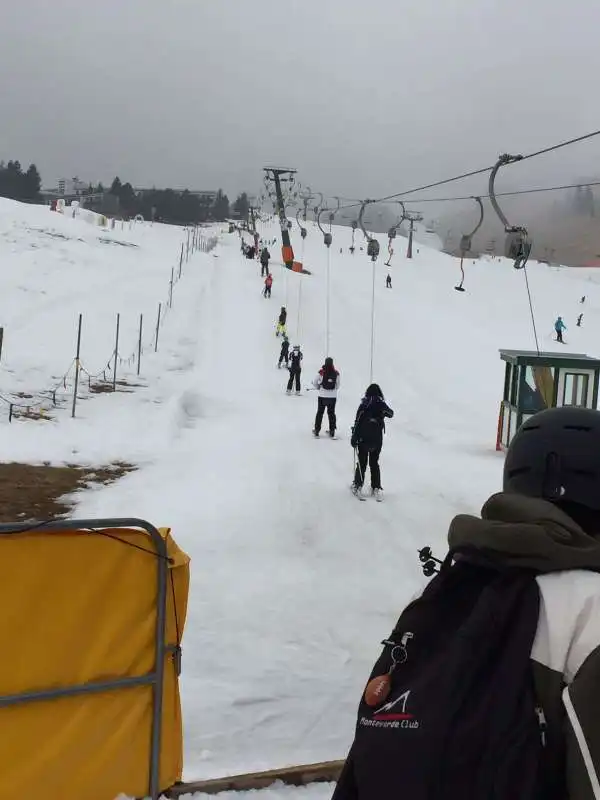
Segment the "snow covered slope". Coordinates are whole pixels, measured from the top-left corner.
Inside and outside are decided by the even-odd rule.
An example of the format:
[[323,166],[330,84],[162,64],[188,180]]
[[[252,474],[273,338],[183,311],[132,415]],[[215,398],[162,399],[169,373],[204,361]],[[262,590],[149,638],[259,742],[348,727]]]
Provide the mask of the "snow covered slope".
[[[442,554],[447,524],[456,512],[476,512],[487,496],[501,485],[502,456],[493,449],[504,374],[497,348],[534,346],[524,276],[505,261],[467,262],[464,295],[452,290],[459,277],[457,261],[419,245],[411,262],[395,254],[391,269],[394,289],[386,291],[384,258],[376,263],[374,376],[397,414],[389,424],[381,462],[385,503],[358,503],[347,490],[353,473],[349,433],[358,401],[369,381],[372,266],[364,251],[349,255],[350,229],[334,228],[331,255],[331,353],[343,375],[338,407],[340,440],[312,439],[316,394],[289,397],[283,392],[287,373],[275,369],[279,346],[273,330],[280,305],[288,305],[290,337],[303,345],[305,387],[323,362],[326,338],[326,251],[319,232],[310,223],[304,259],[313,276],[294,275],[275,263],[273,298],[263,299],[259,264],[241,258],[238,235],[223,234],[214,255],[195,255],[186,266],[164,326],[159,352],[143,361],[143,387],[130,394],[96,397],[82,404],[81,420],[60,416],[55,423],[9,423],[0,416],[5,458],[92,461],[117,456],[136,460],[143,468],[110,487],[81,494],[76,514],[141,516],[174,529],[175,538],[192,557],[191,595],[184,644],[182,683],[188,779],[343,757],[352,736],[357,701],[370,667],[405,601],[424,583],[415,551],[426,543]],[[111,324],[118,309],[135,315],[163,300],[183,232],[147,225],[118,235],[140,248],[103,244],[91,227],[50,216],[47,210],[1,205],[2,312],[12,373],[0,372],[1,388],[30,385],[56,373],[65,358],[53,360],[55,349],[69,358],[76,313],[83,309],[108,338],[96,347],[99,361],[111,350]],[[559,312],[566,320],[568,350],[596,355],[600,340],[600,287],[579,270],[576,275],[532,264],[529,273],[541,345],[552,350],[552,323]],[[574,327],[579,297],[586,293],[584,328]],[[13,328],[23,340],[18,358],[13,353]],[[39,231],[50,227],[69,238],[66,242]],[[275,226],[260,231],[266,237],[278,234]],[[302,249],[294,229],[297,258]]]

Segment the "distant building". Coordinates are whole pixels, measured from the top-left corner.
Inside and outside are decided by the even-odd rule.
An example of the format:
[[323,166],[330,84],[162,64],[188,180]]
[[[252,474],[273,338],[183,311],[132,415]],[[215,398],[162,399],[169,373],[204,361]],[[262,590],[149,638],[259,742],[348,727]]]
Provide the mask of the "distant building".
[[89,193],[89,184],[82,181],[77,177],[66,179],[64,178],[58,181],[58,194],[62,196],[78,196]]

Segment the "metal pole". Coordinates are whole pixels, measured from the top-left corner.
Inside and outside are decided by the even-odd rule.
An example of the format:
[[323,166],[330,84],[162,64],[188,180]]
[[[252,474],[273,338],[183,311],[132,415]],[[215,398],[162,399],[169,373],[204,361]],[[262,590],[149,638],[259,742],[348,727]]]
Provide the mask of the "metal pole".
[[116,391],[117,370],[119,340],[120,318],[119,312],[117,315],[115,344],[114,357],[113,382],[113,391]]
[[170,284],[169,299],[169,308],[173,307],[172,306],[173,289],[174,279],[174,267],[172,267]]
[[373,260],[372,265],[372,298],[371,321],[371,333],[370,356],[370,384],[373,380],[373,366],[374,344],[374,321],[375,299],[375,260]]
[[330,356],[330,272],[331,252],[331,248],[328,246],[327,251],[326,293],[326,356]]
[[140,375],[141,365],[142,342],[143,322],[143,314],[140,314],[139,332],[138,347],[138,356],[137,375]]
[[299,278],[298,300],[297,319],[296,338],[299,345],[301,342],[301,316],[302,294],[302,289],[303,279],[300,274]]
[[156,326],[155,346],[154,350],[156,354],[157,351],[159,334],[160,321],[161,315],[161,309],[162,303],[159,302],[158,309],[157,321]]
[[73,397],[72,408],[72,418],[75,418],[78,386],[79,381],[80,361],[81,334],[82,332],[82,315],[80,312],[78,320],[78,327],[76,351],[75,364],[75,373]]
[[179,265],[179,279],[181,276],[182,272],[182,268],[184,253],[184,246],[182,242],[181,251]]
[[3,342],[4,328],[5,327],[0,327],[0,358],[1,360]]
[[412,253],[413,247],[413,231],[414,221],[411,217],[410,222],[409,235],[408,239],[407,254],[407,259],[412,259],[413,255]]

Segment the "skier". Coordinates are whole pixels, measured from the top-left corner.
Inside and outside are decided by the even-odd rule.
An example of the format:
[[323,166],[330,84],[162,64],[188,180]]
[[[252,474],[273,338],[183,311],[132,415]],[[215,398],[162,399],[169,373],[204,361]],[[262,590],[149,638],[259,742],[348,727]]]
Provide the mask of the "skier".
[[[544,410],[524,421],[510,444],[504,464],[503,490],[487,499],[480,516],[460,514],[451,521],[448,534],[449,554],[420,599],[413,599],[398,620],[367,683],[358,712],[355,736],[332,800],[371,800],[375,798],[461,798],[505,800],[543,798],[550,800],[592,800],[599,796],[600,752],[597,710],[600,698],[600,411],[567,406]],[[432,554],[422,549],[422,561]]]
[[286,333],[284,333],[277,367],[280,368],[284,360],[287,368],[288,367],[289,351],[289,341],[288,337]]
[[567,329],[563,321],[561,316],[558,316],[557,320],[555,321],[554,328],[557,336],[556,341],[560,343],[564,343],[563,338],[563,334],[562,336],[563,330]]
[[580,313],[578,316],[577,321],[576,323],[577,327],[581,327],[583,315],[583,313]]
[[352,490],[355,495],[360,497],[368,461],[370,467],[372,494],[379,502],[382,498],[382,493],[379,462],[385,428],[385,418],[392,418],[394,412],[385,402],[380,386],[374,383],[368,387],[358,408],[354,425],[352,429],[351,445],[355,449],[357,460]]
[[282,305],[278,320],[276,330],[276,336],[279,336],[281,334],[285,334],[285,329],[287,317],[287,312],[286,308]]
[[261,277],[268,275],[269,273],[268,267],[271,256],[269,251],[265,245],[261,251],[260,255],[261,269]]
[[580,303],[583,304],[585,303],[586,297],[585,295],[581,297]]
[[329,436],[333,438],[335,434],[336,426],[336,416],[335,411],[337,394],[340,384],[340,377],[339,372],[335,369],[332,357],[327,357],[320,371],[313,381],[314,388],[318,390],[318,405],[313,432],[315,437],[319,437],[323,417],[325,410],[327,410],[329,425]]
[[264,283],[265,287],[263,293],[263,297],[271,297],[271,292],[273,280],[271,273],[267,273],[267,276]]
[[298,396],[301,392],[301,385],[300,380],[303,355],[299,345],[294,345],[292,352],[288,369],[289,371],[289,378],[286,391],[287,394],[291,394],[293,385],[295,381],[295,391]]
[[386,288],[392,288],[392,281],[391,276],[388,272],[386,279]]

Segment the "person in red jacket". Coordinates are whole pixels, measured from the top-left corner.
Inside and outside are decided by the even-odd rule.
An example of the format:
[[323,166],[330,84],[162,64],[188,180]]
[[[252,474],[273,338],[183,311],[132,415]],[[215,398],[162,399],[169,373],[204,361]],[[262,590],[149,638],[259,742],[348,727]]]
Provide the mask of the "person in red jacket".
[[263,297],[271,297],[271,290],[273,282],[273,278],[271,273],[268,273],[266,278],[264,282],[265,286],[263,293]]

